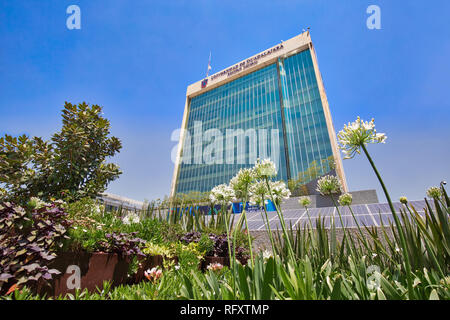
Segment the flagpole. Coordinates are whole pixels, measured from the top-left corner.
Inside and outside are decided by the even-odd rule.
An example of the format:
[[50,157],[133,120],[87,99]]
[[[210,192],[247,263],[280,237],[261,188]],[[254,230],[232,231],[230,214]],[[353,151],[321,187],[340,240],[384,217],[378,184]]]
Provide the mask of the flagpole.
[[211,62],[211,50],[210,52],[208,64],[206,75],[207,78],[209,74],[209,72],[210,68],[211,70],[211,64],[210,66]]

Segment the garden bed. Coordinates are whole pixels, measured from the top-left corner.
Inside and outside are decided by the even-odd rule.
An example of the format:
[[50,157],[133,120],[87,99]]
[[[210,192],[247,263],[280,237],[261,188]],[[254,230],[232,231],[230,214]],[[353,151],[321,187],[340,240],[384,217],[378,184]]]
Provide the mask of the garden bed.
[[[48,286],[44,287],[40,287],[36,290],[41,294],[45,293],[49,296],[57,296],[75,292],[77,286],[82,290],[86,289],[91,293],[97,291],[97,288],[102,288],[105,281],[109,281],[113,287],[125,284],[136,284],[145,280],[144,272],[155,267],[164,268],[164,257],[161,255],[152,255],[139,259],[139,266],[136,272],[131,277],[127,276],[130,269],[131,259],[123,258],[119,254],[98,252],[91,253],[85,252],[66,252],[61,254],[50,263],[50,267],[59,270],[62,274],[55,276]],[[206,260],[209,261],[222,263],[221,258],[214,257]],[[165,259],[176,264],[178,263],[178,257]],[[79,284],[76,283],[76,278],[79,271]]]
[[[150,255],[144,258],[139,258],[139,264],[137,270],[132,276],[128,276],[132,259],[126,258],[122,258],[119,254],[111,253],[96,252],[92,253],[81,251],[79,252],[65,252],[58,255],[48,266],[58,270],[62,273],[54,277],[47,286],[40,286],[35,290],[40,294],[44,294],[54,297],[69,294],[74,294],[77,288],[82,290],[86,289],[91,293],[97,292],[97,288],[103,288],[103,284],[106,280],[111,283],[111,287],[127,284],[136,284],[145,280],[145,271],[149,270],[156,267],[162,269],[164,268],[164,260],[171,261],[174,265],[178,264],[178,257],[165,258],[161,255]],[[199,270],[205,272],[210,264],[218,264],[229,267],[230,262],[228,257],[206,256],[199,264]]]

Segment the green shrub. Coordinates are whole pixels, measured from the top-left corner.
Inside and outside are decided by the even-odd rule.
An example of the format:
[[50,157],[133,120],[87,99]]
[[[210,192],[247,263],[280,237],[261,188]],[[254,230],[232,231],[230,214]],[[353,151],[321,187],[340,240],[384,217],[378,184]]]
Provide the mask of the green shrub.
[[0,138],[0,182],[7,193],[2,192],[1,198],[20,204],[26,203],[33,196],[48,201],[52,198],[74,201],[86,197],[94,197],[105,190],[107,185],[121,174],[118,166],[111,163],[106,163],[106,159],[118,153],[122,147],[119,139],[115,137],[109,137],[110,131],[110,122],[102,116],[102,108],[97,105],[88,106],[85,102],[77,105],[66,102],[62,111],[62,129],[53,135],[50,141],[45,141],[39,137],[30,138],[25,135],[14,137],[7,135]]
[[148,255],[152,255],[154,256],[159,255],[164,257],[171,258],[175,256],[176,252],[175,248],[171,247],[167,245],[156,244],[154,243],[148,242],[143,250],[143,253]]
[[202,253],[199,249],[199,245],[193,242],[186,245],[179,243],[176,246],[176,253],[178,258],[178,262],[181,269],[185,271],[197,270],[200,262],[203,257]]
[[103,205],[99,204],[97,200],[90,198],[86,197],[81,199],[74,202],[68,203],[66,209],[70,218],[74,219],[81,218],[88,218],[86,217],[92,218],[98,220],[102,219],[103,215],[105,215],[105,209]]
[[127,225],[122,224],[119,228],[122,232],[136,232],[139,237],[147,241],[160,244],[164,243],[177,241],[181,231],[178,225],[172,225],[165,221],[156,219],[144,218],[146,219],[141,219],[140,223],[133,224]]
[[136,236],[146,241],[156,244],[160,244],[176,242],[181,234],[181,226],[170,224],[166,221],[153,218],[143,218],[139,219],[139,223],[131,223],[127,224],[123,222],[122,212],[116,211],[106,211],[104,206],[98,204],[94,199],[88,198],[84,198],[66,205],[69,216],[74,223],[68,232],[69,239],[65,240],[63,250],[70,251],[85,250],[91,252],[97,250],[100,242],[106,240],[106,234],[115,232],[124,233],[136,233]]
[[214,249],[214,241],[211,239],[210,238],[208,234],[202,234],[202,235],[198,243],[198,250],[204,254],[207,255],[213,251]]

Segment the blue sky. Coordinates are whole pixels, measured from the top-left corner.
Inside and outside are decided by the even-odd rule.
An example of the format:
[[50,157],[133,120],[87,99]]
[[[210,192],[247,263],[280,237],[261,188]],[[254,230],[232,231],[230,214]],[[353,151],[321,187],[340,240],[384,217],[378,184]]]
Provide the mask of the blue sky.
[[[48,138],[61,127],[60,112],[65,100],[76,104],[83,101],[103,106],[105,115],[112,123],[112,133],[123,141],[123,150],[112,160],[121,166],[124,174],[108,188],[110,192],[140,200],[157,198],[169,193],[173,169],[170,155],[175,143],[170,140],[171,131],[181,126],[187,84],[203,79],[211,50],[213,73],[298,34],[306,27],[310,27],[336,131],[359,115],[364,119],[375,118],[378,131],[388,133],[386,145],[372,145],[369,149],[393,197],[405,195],[411,200],[424,198],[426,187],[439,184],[442,179],[450,180],[450,98],[450,28],[447,15],[450,10],[450,1],[313,0],[231,1],[196,0],[176,1],[75,0],[41,1],[1,0],[0,8],[0,134],[26,134]],[[366,159],[362,156],[343,162],[350,190],[377,189],[380,200],[385,201],[379,185]],[[369,30],[366,26],[366,8],[373,3],[381,8],[381,30]],[[66,7],[74,4],[81,8],[81,30],[68,30],[66,26]]]

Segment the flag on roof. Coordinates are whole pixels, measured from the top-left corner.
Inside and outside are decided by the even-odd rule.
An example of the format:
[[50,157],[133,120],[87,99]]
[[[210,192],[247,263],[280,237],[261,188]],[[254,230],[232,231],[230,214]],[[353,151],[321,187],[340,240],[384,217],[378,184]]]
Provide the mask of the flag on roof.
[[211,50],[210,52],[208,64],[207,73],[206,72],[206,77],[208,77],[209,73],[209,72],[211,69]]

